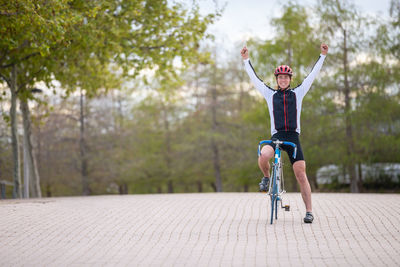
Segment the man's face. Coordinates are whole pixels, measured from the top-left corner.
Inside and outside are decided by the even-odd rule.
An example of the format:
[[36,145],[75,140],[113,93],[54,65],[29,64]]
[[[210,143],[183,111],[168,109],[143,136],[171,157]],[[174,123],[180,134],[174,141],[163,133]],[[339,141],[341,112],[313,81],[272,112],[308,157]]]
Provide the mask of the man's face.
[[290,84],[291,78],[289,75],[285,74],[281,74],[277,76],[277,82],[279,87],[283,89],[287,89],[288,88]]

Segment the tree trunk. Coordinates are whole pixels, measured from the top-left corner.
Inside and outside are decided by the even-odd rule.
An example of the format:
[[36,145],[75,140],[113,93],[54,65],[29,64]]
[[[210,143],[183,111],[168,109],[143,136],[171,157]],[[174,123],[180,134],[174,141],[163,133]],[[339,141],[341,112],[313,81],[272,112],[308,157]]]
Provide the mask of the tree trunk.
[[11,130],[13,161],[14,165],[13,170],[13,178],[14,182],[13,197],[16,198],[22,198],[22,189],[21,176],[20,163],[19,140],[18,136],[17,117],[16,111],[17,107],[17,66],[14,65],[12,68],[11,80],[10,84],[11,96],[11,106],[10,110]]
[[52,195],[51,188],[50,184],[46,184],[46,197],[51,197]]
[[216,185],[214,182],[211,182],[210,185],[216,193],[217,191],[218,193]]
[[203,183],[201,181],[197,181],[196,184],[197,184],[197,188],[199,193],[202,192],[203,192]]
[[[24,135],[24,171],[27,170],[26,177],[26,181],[28,181],[31,194],[32,197],[41,197],[40,178],[36,161],[36,154],[34,153],[34,149],[32,143],[32,137],[31,124],[30,113],[27,99],[20,101],[20,105],[23,117]],[[28,193],[26,197],[29,197],[29,193]],[[25,178],[25,172],[24,175]]]
[[79,145],[80,149],[81,167],[82,192],[83,195],[90,195],[90,189],[88,179],[88,167],[87,150],[87,146],[85,136],[85,116],[84,109],[85,111],[83,90],[81,88],[80,95],[80,136]]
[[347,45],[347,32],[344,28],[343,33],[343,57],[344,79],[344,85],[345,107],[345,114],[346,136],[346,142],[347,162],[347,166],[348,172],[350,176],[350,188],[352,193],[359,193],[360,189],[358,181],[356,174],[354,151],[354,147],[353,132],[351,118],[351,106],[350,91],[350,87],[348,79],[348,61],[347,54],[348,50]]
[[119,185],[119,194],[122,195],[124,194],[128,194],[128,185],[125,183],[123,183]]
[[308,176],[310,180],[310,184],[312,191],[318,190],[318,185],[316,177],[316,175],[314,172],[312,175]]
[[[37,128],[36,138],[37,144],[37,163],[38,173],[40,169],[40,172],[43,171],[42,160],[43,155],[42,146],[42,134],[41,130],[40,123],[38,123]],[[45,193],[46,197],[50,197],[52,196],[51,187],[51,183],[47,180],[45,183],[44,190],[45,188]],[[46,156],[48,153],[47,151]],[[49,158],[49,156],[46,157]]]
[[170,177],[168,180],[167,186],[168,190],[168,193],[174,193],[174,189],[173,182]]
[[244,192],[248,192],[249,188],[249,185],[248,184],[244,184],[243,188],[244,190]]
[[[222,192],[222,185],[221,170],[220,165],[219,150],[218,145],[215,139],[214,135],[217,134],[217,126],[218,128],[216,116],[217,117],[217,84],[216,76],[215,78],[214,76],[215,84],[211,91],[212,95],[211,111],[212,113],[212,130],[211,147],[213,155],[213,162],[215,178],[215,182],[216,192]],[[214,71],[214,75],[216,75],[216,68]]]
[[[194,78],[195,84],[195,94],[197,95],[196,98],[195,108],[196,112],[195,111],[196,115],[200,108],[200,96],[198,95],[199,91],[199,79],[198,64],[196,64],[195,67],[195,80]],[[198,192],[203,192],[203,184],[200,177],[196,177],[197,181],[196,180],[197,188]],[[195,153],[195,161],[199,163],[200,159],[199,153]]]
[[[23,197],[25,198],[29,198],[30,196],[30,187],[32,187],[31,179],[30,174],[30,166],[29,168],[30,162],[28,154],[27,141],[27,136],[24,128],[23,145],[23,186],[24,190],[23,191]],[[20,106],[21,108],[22,103],[21,101]],[[25,124],[24,127],[25,129]]]
[[165,150],[164,156],[167,168],[167,172],[164,174],[166,179],[167,179],[167,192],[169,193],[173,193],[174,191],[174,187],[171,175],[172,164],[172,160],[171,155],[172,155],[171,142],[171,136],[169,123],[168,118],[168,109],[169,108],[164,105],[162,105],[163,113],[164,128],[165,134],[165,138],[166,152]]
[[360,161],[358,164],[358,181],[360,189],[360,191],[363,190],[362,184],[363,184],[362,168],[362,165]]

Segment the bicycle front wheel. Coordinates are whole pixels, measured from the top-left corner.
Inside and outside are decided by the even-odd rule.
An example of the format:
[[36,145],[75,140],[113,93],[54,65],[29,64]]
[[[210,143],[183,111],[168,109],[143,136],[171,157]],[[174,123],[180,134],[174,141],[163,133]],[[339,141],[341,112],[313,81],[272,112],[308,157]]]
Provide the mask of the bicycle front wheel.
[[273,224],[274,212],[274,208],[275,204],[274,206],[275,200],[276,198],[274,194],[272,194],[271,197],[271,211],[270,224]]
[[274,214],[275,212],[275,217],[277,220],[277,210],[278,192],[277,179],[276,175],[277,173],[277,169],[278,168],[274,167],[272,175],[272,183],[271,204],[271,218],[270,223],[272,224],[273,222]]
[[272,171],[272,180],[269,182],[272,182],[272,186],[271,201],[271,224],[273,223],[274,219],[274,212],[275,214],[275,219],[278,219],[278,207],[279,193],[279,189],[278,185],[277,176],[279,170],[280,169],[276,166],[275,165]]

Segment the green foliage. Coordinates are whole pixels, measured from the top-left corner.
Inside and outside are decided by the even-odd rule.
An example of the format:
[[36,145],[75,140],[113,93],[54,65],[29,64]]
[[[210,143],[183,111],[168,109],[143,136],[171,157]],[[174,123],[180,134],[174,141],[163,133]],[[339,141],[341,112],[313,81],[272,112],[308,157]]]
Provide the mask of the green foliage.
[[198,44],[205,36],[206,27],[215,20],[218,14],[201,16],[196,1],[190,7],[178,2],[169,5],[167,1],[90,1],[33,1],[19,0],[17,1],[3,1],[0,19],[0,33],[3,37],[0,41],[1,60],[0,73],[3,80],[9,81],[10,65],[17,64],[23,69],[18,72],[27,77],[22,82],[29,84],[43,80],[50,86],[53,79],[57,79],[70,91],[80,86],[90,92],[99,88],[111,87],[119,85],[112,76],[117,76],[115,68],[122,68],[124,75],[136,76],[142,70],[148,68],[157,70],[160,75],[173,76],[176,70],[172,63],[178,58],[184,66],[194,60],[197,54]]
[[[31,88],[39,82],[44,82],[49,88],[54,87],[53,81],[58,80],[65,91],[63,95],[68,98],[77,89],[84,91],[86,96],[93,97],[122,86],[123,78],[136,77],[144,70],[154,70],[157,76],[178,80],[177,72],[181,69],[175,65],[185,66],[202,55],[198,52],[199,42],[209,36],[205,33],[208,26],[217,18],[219,14],[200,15],[196,0],[190,6],[179,2],[148,0],[133,1],[129,0],[115,1],[104,0],[98,1],[75,0],[71,1],[34,1],[19,0],[15,1],[1,1],[0,26],[0,77],[10,88],[14,83],[20,100],[34,99]],[[17,76],[12,81],[11,70],[16,70]]]

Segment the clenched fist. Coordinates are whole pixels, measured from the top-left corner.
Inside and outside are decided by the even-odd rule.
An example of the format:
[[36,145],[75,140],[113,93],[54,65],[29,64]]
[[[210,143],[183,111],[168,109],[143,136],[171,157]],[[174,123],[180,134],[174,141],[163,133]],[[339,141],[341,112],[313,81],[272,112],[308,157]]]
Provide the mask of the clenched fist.
[[246,46],[245,45],[241,51],[241,55],[244,61],[245,60],[249,58],[248,50]]
[[321,54],[326,55],[328,52],[328,45],[327,45],[323,43],[322,43],[320,47],[321,49]]

